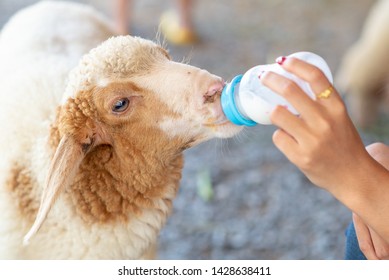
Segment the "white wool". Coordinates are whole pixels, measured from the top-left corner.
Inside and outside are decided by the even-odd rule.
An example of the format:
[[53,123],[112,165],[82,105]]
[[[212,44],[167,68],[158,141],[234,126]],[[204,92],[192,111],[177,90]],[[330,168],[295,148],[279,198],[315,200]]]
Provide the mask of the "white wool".
[[112,28],[107,20],[90,7],[81,4],[55,1],[43,1],[20,11],[12,17],[8,23],[3,29],[0,43],[2,50],[10,54],[14,53],[18,56],[25,55],[30,58],[32,53],[39,54],[57,53],[63,55],[65,54],[73,63],[77,62],[81,55],[87,52],[93,47],[100,43],[108,37],[113,35]]
[[[140,56],[150,55],[143,50],[148,46],[149,46],[151,52],[155,47],[155,43],[141,38],[129,36],[121,36],[107,40],[97,48],[94,49],[84,56],[76,68],[71,71],[69,82],[64,95],[62,102],[66,101],[70,97],[74,97],[77,91],[86,91],[95,85],[106,84],[107,81],[113,78],[118,79],[128,77],[132,74],[136,73],[139,74],[143,71],[149,68],[147,64],[141,65],[135,62],[136,60],[141,61],[148,61]],[[142,50],[142,52],[137,53],[137,49]],[[107,76],[107,73],[111,73],[111,76]],[[117,76],[112,76],[115,72]]]
[[[96,224],[86,224],[75,215],[70,208],[64,205],[60,199],[52,210],[52,215],[58,220],[64,219],[68,223],[58,223],[49,217],[46,222],[50,227],[50,231],[42,231],[34,237],[34,242],[23,248],[23,257],[30,259],[134,259],[142,257],[138,253],[147,249],[151,242],[154,242],[158,235],[158,231],[155,227],[156,224],[162,226],[166,219],[166,215],[161,212],[150,210],[145,210],[141,217],[137,218],[132,217],[130,222],[126,223],[117,223],[103,227]],[[14,241],[20,241],[21,235],[14,237]],[[5,258],[10,258],[8,254]],[[70,222],[69,217],[72,217]]]
[[[0,120],[1,125],[0,144],[0,202],[0,211],[2,215],[0,226],[0,259],[8,258],[33,258],[38,257],[38,248],[24,248],[20,246],[23,236],[31,225],[20,224],[20,218],[14,210],[12,198],[4,187],[8,174],[10,163],[15,159],[32,168],[32,172],[38,175],[38,184],[43,185],[46,177],[50,159],[47,144],[49,127],[54,118],[56,109],[64,93],[69,73],[83,55],[102,41],[114,34],[108,22],[92,9],[86,6],[74,3],[44,1],[17,12],[3,28],[0,39],[0,83],[1,87]],[[52,230],[50,237],[43,234],[41,242],[35,243],[49,251],[56,246],[62,245],[47,240],[58,240],[65,229]],[[61,217],[67,221],[72,213],[61,210]],[[54,256],[58,258],[69,256],[70,252],[65,250],[63,256]],[[55,229],[55,221],[49,221],[50,225]]]

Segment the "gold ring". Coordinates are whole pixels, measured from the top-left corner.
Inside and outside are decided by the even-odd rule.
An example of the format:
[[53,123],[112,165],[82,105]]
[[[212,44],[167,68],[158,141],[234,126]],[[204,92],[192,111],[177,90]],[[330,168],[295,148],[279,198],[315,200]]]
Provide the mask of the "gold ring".
[[325,99],[329,98],[333,91],[333,87],[331,86],[327,88],[327,89],[320,93],[315,96],[319,99]]

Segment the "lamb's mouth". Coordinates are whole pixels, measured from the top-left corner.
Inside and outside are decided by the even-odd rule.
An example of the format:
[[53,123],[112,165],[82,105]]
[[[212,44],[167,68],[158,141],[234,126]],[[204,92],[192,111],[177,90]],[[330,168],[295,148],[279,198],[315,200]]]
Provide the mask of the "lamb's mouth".
[[227,124],[234,125],[224,116],[221,117],[217,119],[215,119],[211,118],[206,121],[203,125],[207,127],[216,127],[220,126],[229,125]]
[[234,136],[241,132],[243,128],[243,126],[238,126],[229,121],[224,115],[223,118],[221,118],[213,119],[213,121],[209,120],[205,123],[204,122],[203,126],[210,131],[213,136],[213,137],[222,138],[229,138]]

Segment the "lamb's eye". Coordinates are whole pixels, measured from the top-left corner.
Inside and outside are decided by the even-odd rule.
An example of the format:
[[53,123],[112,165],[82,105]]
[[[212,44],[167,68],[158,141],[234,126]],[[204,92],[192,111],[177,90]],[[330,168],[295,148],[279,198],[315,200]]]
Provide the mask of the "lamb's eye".
[[112,111],[118,113],[124,112],[128,107],[130,102],[128,98],[123,98],[118,100],[117,100],[112,107]]

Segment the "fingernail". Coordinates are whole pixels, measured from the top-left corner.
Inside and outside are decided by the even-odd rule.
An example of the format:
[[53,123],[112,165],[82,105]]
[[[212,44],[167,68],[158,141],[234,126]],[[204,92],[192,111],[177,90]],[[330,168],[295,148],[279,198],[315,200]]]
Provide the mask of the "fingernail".
[[283,65],[283,64],[287,58],[286,56],[281,56],[277,58],[276,61],[279,65]]

